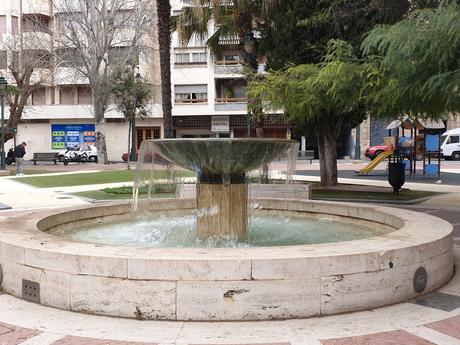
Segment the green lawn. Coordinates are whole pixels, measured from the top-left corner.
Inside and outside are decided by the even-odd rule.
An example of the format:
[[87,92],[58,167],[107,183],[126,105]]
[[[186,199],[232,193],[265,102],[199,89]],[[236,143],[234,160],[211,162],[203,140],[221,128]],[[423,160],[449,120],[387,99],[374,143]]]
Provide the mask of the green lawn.
[[[55,171],[45,170],[25,170],[22,172],[26,175],[36,175],[52,173],[59,173]],[[10,176],[12,176],[16,175],[16,170],[10,170]]]
[[312,199],[318,200],[325,199],[345,199],[364,200],[401,201],[410,201],[422,198],[435,196],[443,193],[408,190],[402,190],[399,194],[395,194],[390,192],[370,192],[348,191],[341,191],[319,190],[312,190]]
[[[83,173],[85,174],[78,173],[65,175],[47,176],[38,176],[18,178],[17,181],[29,184],[40,188],[73,186],[111,183],[122,182],[133,182],[135,175],[135,170],[118,170],[116,171],[107,171],[91,173]],[[174,177],[187,177],[194,176],[193,173],[186,171],[178,171],[174,172]],[[164,178],[170,174],[166,171],[157,171],[155,177],[158,178]]]
[[[431,197],[442,193],[438,193],[421,191],[403,190],[398,195],[390,192],[371,192],[343,190],[328,190],[314,189],[312,192],[312,199],[317,200],[325,199],[346,200],[375,200],[392,202],[390,201],[410,201],[422,198]],[[97,200],[109,200],[132,199],[132,187],[119,187],[117,188],[109,188],[97,191],[91,191],[76,193],[74,195]],[[155,186],[157,191],[151,196],[155,198],[166,198],[175,197],[175,185],[169,185],[164,184]],[[141,198],[146,197],[146,189],[141,189],[139,194]]]
[[[108,193],[102,190],[97,191],[90,191],[75,193],[73,195],[87,198],[97,200],[121,200],[128,199],[128,200],[132,199],[132,193],[128,194],[122,194]],[[176,194],[172,193],[156,193],[151,196],[154,198],[174,198]],[[145,198],[147,194],[141,194],[140,197]]]

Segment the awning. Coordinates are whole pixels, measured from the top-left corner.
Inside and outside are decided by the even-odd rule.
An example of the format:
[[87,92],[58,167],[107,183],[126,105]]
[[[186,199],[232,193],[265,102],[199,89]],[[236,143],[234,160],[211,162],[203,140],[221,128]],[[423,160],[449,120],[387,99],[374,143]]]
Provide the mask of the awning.
[[406,116],[401,120],[395,120],[390,123],[385,129],[389,130],[401,127],[405,129],[412,129],[415,127],[420,130],[421,129],[441,129],[446,128],[442,120],[421,119],[417,119],[413,120]]

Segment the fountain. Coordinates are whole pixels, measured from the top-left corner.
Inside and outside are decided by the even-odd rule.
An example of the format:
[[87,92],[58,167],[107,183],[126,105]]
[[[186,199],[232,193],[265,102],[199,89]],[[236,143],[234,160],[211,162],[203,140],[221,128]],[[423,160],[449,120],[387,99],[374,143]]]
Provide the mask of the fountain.
[[[358,204],[305,200],[295,194],[287,200],[276,195],[258,197],[257,208],[249,207],[252,187],[245,184],[249,171],[278,157],[295,146],[288,140],[203,139],[199,140],[159,140],[144,145],[140,152],[139,167],[155,165],[156,153],[197,174],[196,198],[146,199],[134,204],[138,210],[133,216],[131,203],[122,202],[102,204],[59,210],[44,210],[0,220],[0,283],[4,292],[41,304],[74,311],[103,315],[143,319],[188,320],[261,320],[295,318],[335,314],[372,308],[395,303],[433,291],[448,281],[453,275],[452,225],[433,216],[400,209]],[[137,185],[152,188],[152,170],[146,169],[146,176],[137,180]],[[229,242],[202,241],[214,237],[230,238]],[[248,226],[247,217],[258,218]]]
[[[197,208],[204,215],[197,217],[197,232],[204,238],[215,236],[244,239],[247,231],[248,187],[246,181],[246,173],[272,161],[288,151],[298,152],[298,143],[291,140],[245,139],[167,139],[143,142],[140,152],[140,157],[137,168],[141,170],[146,158],[158,153],[163,157],[183,168],[193,171],[197,174],[196,197]],[[154,184],[151,179],[147,184]]]

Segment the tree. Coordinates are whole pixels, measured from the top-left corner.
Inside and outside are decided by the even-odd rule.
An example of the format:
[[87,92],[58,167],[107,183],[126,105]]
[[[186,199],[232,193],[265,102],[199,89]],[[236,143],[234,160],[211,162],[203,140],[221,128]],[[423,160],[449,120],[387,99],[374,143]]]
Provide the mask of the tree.
[[367,102],[372,99],[373,94],[381,85],[382,79],[377,66],[373,63],[363,63],[354,55],[352,46],[344,41],[331,40],[328,45],[328,50],[323,62],[316,64],[306,64],[295,66],[260,77],[258,81],[252,82],[249,87],[249,94],[253,97],[261,98],[268,109],[283,109],[287,117],[299,124],[311,127],[315,131],[318,141],[320,161],[321,184],[325,186],[333,186],[337,184],[337,141],[340,134],[344,129],[351,129],[363,121],[366,116]]
[[375,103],[379,105],[375,110],[377,114],[396,117],[405,114],[421,117],[439,118],[449,112],[460,112],[460,62],[459,58],[460,46],[460,6],[452,1],[444,2],[438,9],[427,9],[416,12],[414,16],[390,26],[381,26],[376,28],[369,33],[362,45],[365,55],[379,61],[382,72],[386,79],[386,86],[375,95]]
[[[239,42],[240,53],[243,58],[243,62],[246,67],[246,79],[249,83],[255,75],[258,67],[257,52],[257,47],[258,43],[255,34],[267,13],[280,1],[278,0],[234,0],[230,1],[214,0],[194,0],[194,5],[184,7],[179,15],[173,20],[173,30],[178,32],[180,42],[184,45],[188,44],[192,37],[196,36],[202,41],[206,40],[206,44],[214,56],[218,56],[221,53],[223,40],[236,37]],[[263,137],[262,116],[261,108],[257,103],[257,99],[252,99],[247,103],[252,103],[253,118],[255,125],[257,137]],[[217,29],[211,33],[209,30],[209,23],[212,19],[215,21]],[[250,45],[252,49],[248,48]]]
[[[70,67],[75,81],[82,80],[88,83],[92,91],[92,111],[96,124],[96,145],[98,149],[98,162],[108,164],[104,124],[105,124],[105,115],[112,90],[113,72],[117,66],[124,66],[138,63],[139,54],[145,46],[143,44],[149,33],[153,13],[150,0],[54,0],[54,5],[57,21],[57,28],[55,38],[57,49],[57,59],[60,67]],[[64,76],[67,80],[73,76],[68,74]]]
[[[24,112],[27,108],[31,95],[49,83],[53,72],[51,47],[47,44],[46,40],[42,40],[40,35],[44,32],[49,32],[46,22],[42,21],[40,16],[36,16],[28,15],[27,20],[24,20],[22,30],[18,33],[13,33],[8,36],[4,36],[2,44],[3,48],[0,60],[2,65],[7,69],[8,73],[13,79],[12,83],[15,87],[10,87],[6,95],[6,100],[9,105],[10,110],[8,120],[5,126],[5,141],[11,140],[14,136],[14,132]],[[24,35],[24,30],[27,30],[27,36]]]
[[330,39],[338,39],[350,42],[355,49],[356,54],[360,54],[359,47],[365,33],[372,29],[376,24],[393,24],[409,15],[414,9],[437,4],[438,0],[356,0],[352,1],[346,0],[293,0],[289,1],[280,1],[277,6],[269,12],[265,22],[261,27],[261,49],[267,57],[269,69],[279,70],[291,64],[319,63],[327,51],[327,44]]
[[135,121],[138,116],[140,118],[148,116],[149,111],[147,107],[151,92],[149,85],[142,81],[138,75],[134,76],[134,68],[129,67],[124,69],[118,69],[114,74],[114,80],[119,81],[113,83],[112,90],[118,110],[122,113],[129,124],[128,137],[128,158],[127,156],[128,169],[130,166],[130,159],[135,159],[130,152],[135,152],[136,145],[135,138]]
[[158,37],[160,54],[160,63],[162,95],[162,107],[164,126],[164,137],[169,138],[173,137],[172,125],[171,76],[171,64],[170,60],[171,40],[171,6],[169,0],[156,0]]

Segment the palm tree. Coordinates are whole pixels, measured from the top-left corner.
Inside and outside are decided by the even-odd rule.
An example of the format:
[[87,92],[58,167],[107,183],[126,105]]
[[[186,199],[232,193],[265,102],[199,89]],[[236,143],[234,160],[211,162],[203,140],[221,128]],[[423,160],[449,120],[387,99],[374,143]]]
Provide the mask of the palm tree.
[[158,19],[157,24],[160,55],[160,67],[162,91],[162,106],[164,126],[164,138],[173,138],[172,125],[172,113],[171,90],[170,54],[171,40],[171,34],[170,30],[171,24],[171,6],[169,0],[156,0],[157,13]]
[[[243,63],[246,68],[246,79],[248,83],[254,76],[257,71],[258,64],[257,59],[257,39],[253,36],[266,14],[280,1],[278,0],[194,0],[194,6],[188,6],[184,7],[179,15],[173,19],[172,29],[178,32],[180,42],[184,45],[188,44],[192,37],[196,36],[202,41],[206,40],[206,44],[214,56],[221,56],[223,46],[221,43],[224,39],[237,38],[239,42],[240,53],[243,59]],[[248,102],[253,113],[253,120],[255,124],[257,137],[263,137],[262,118],[262,108],[255,99]],[[217,28],[213,33],[209,33],[208,24],[210,20],[214,20]]]

